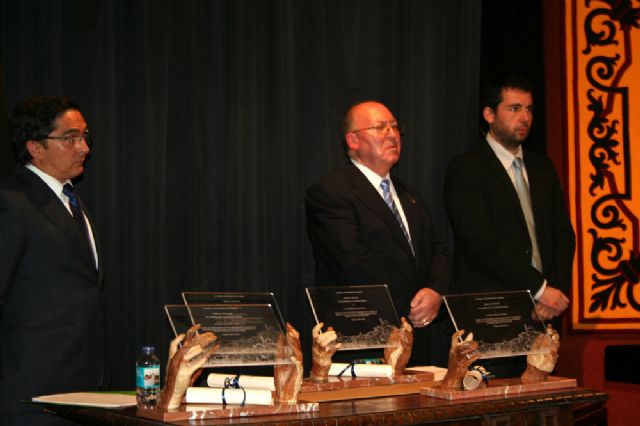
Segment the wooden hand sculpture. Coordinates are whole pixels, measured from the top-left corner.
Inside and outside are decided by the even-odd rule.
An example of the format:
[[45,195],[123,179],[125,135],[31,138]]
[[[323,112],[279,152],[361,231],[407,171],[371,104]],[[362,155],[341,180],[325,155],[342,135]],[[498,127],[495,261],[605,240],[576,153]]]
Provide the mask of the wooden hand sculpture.
[[[164,411],[168,409],[173,409],[178,408],[187,389],[197,378],[200,375],[202,366],[207,360],[220,346],[213,344],[217,338],[213,333],[209,332],[198,334],[197,331],[201,326],[198,324],[190,328],[186,334],[180,334],[171,342],[169,350],[169,359],[164,389],[161,394],[160,403],[157,408]],[[178,346],[182,341],[182,347]]]
[[384,348],[384,356],[385,364],[388,364],[392,366],[395,374],[402,373],[408,362],[412,353],[413,337],[413,329],[405,317],[401,317],[401,328],[394,328],[389,337],[388,344],[392,346]]
[[281,364],[274,365],[274,379],[276,391],[275,401],[278,403],[297,403],[297,397],[301,388],[303,376],[303,358],[298,331],[287,322],[287,331],[286,335],[281,335],[278,340],[277,355],[278,359],[286,359],[291,363]]
[[532,350],[549,349],[549,352],[536,354],[531,354],[527,356],[527,368],[521,377],[522,383],[532,383],[546,381],[549,375],[554,369],[558,359],[559,351],[559,333],[548,323],[546,332],[537,337],[531,348]]
[[337,334],[331,326],[324,332],[320,331],[325,324],[321,322],[314,326],[312,330],[313,343],[312,346],[312,367],[310,375],[311,380],[318,383],[328,381],[328,373],[332,363],[332,357],[335,353],[342,345],[341,343],[336,343],[337,338]]
[[472,353],[478,349],[478,343],[472,340],[474,335],[470,332],[461,343],[458,339],[464,334],[464,330],[460,330],[452,335],[451,342],[451,347],[448,360],[448,369],[441,385],[443,387],[457,389],[463,389],[463,380],[468,371],[468,367],[476,361],[481,355]]

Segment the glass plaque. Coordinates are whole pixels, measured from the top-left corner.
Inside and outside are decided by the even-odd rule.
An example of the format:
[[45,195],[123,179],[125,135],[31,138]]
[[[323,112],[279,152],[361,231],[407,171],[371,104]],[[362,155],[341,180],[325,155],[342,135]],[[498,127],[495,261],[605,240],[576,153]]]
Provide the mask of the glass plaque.
[[343,344],[341,350],[351,350],[388,347],[387,342],[392,329],[399,326],[399,320],[386,285],[370,285],[366,286],[346,286],[305,288],[311,306],[316,323],[323,322],[325,328],[331,326],[336,332],[338,337],[337,341]]
[[180,334],[186,333],[192,325],[191,317],[187,308],[185,305],[174,305],[164,305],[165,312],[176,337]]
[[522,291],[450,295],[442,296],[456,330],[464,329],[466,333],[473,332],[473,339],[479,343],[478,351],[481,359],[488,358],[495,358],[546,352],[549,350],[536,351],[530,350],[534,341],[540,334],[545,333],[545,326],[542,321],[533,319],[532,315],[535,304],[529,291]]
[[185,305],[208,304],[270,304],[283,330],[286,330],[285,322],[277,303],[274,294],[270,292],[183,292],[182,297]]
[[277,357],[277,342],[284,332],[271,304],[191,304],[187,306],[193,324],[201,324],[201,331],[212,331],[217,337],[217,343],[220,347],[210,358],[205,367],[224,366],[269,365],[290,362],[285,358],[284,360]]

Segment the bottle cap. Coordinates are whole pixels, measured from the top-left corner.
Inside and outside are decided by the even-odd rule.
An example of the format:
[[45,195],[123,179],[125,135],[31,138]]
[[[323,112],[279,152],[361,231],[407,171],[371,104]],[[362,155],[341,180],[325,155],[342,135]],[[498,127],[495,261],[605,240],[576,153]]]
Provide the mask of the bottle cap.
[[151,346],[144,346],[143,345],[142,350],[145,354],[150,354],[155,352],[155,347]]

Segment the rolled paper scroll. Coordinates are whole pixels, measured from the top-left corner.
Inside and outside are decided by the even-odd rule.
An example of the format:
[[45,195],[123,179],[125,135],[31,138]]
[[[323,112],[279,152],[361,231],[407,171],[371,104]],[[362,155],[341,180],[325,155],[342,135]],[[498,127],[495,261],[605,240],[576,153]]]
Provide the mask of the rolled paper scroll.
[[337,363],[332,363],[328,375],[330,376],[353,377],[354,373],[356,377],[384,377],[389,378],[393,377],[393,367],[388,364],[359,364]]
[[210,373],[207,378],[207,384],[209,387],[220,388],[227,387],[227,383],[234,387],[239,386],[244,388],[255,389],[264,389],[272,391],[275,391],[274,377],[268,376],[262,376],[242,375],[228,374]]
[[466,390],[473,390],[478,388],[483,382],[482,372],[476,370],[472,370],[467,372],[466,376],[463,379],[463,388]]
[[189,387],[186,392],[185,401],[187,403],[227,404],[248,405],[272,405],[273,400],[271,391],[263,389],[247,389],[196,387]]

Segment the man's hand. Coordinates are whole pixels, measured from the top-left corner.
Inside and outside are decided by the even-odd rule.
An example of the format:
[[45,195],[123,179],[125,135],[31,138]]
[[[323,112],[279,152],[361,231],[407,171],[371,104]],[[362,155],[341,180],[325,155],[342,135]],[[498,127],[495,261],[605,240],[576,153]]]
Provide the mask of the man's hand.
[[418,328],[427,326],[435,319],[438,314],[442,301],[441,295],[435,291],[429,288],[421,288],[416,294],[410,304],[411,308],[409,318],[414,327]]
[[538,300],[534,312],[537,317],[542,320],[550,320],[562,314],[569,304],[569,300],[567,296],[559,290],[549,285],[547,285],[544,291]]
[[542,303],[538,302],[535,306],[532,317],[535,320],[549,321],[558,315],[555,311],[552,310]]
[[569,306],[569,298],[562,292],[556,288],[549,285],[547,285],[542,294],[538,300],[538,304],[542,304],[546,309],[541,309],[541,312],[535,312],[538,313],[543,313],[547,312],[551,313],[555,317],[556,317],[563,313],[565,309]]

